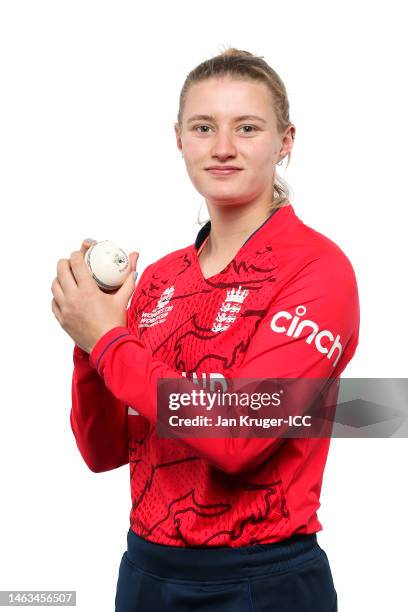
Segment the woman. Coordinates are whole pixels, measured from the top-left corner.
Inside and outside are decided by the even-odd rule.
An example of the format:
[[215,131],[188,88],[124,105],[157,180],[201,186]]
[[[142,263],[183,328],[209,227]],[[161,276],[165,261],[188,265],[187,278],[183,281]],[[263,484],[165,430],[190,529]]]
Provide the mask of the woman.
[[[359,325],[359,302],[355,274],[347,257],[335,243],[303,223],[295,213],[286,186],[276,175],[276,165],[291,153],[296,129],[289,119],[289,107],[285,87],[278,75],[263,59],[244,51],[231,49],[197,66],[188,76],[181,92],[176,138],[193,185],[204,196],[211,218],[199,231],[194,243],[160,258],[145,269],[135,290],[132,275],[115,295],[104,294],[96,287],[83,260],[84,245],[67,260],[59,260],[53,287],[53,312],[63,328],[74,340],[71,425],[80,451],[89,468],[97,473],[130,463],[132,502],[127,550],[121,560],[115,604],[117,612],[141,610],[258,610],[331,612],[337,610],[337,596],[326,554],[317,542],[319,497],[330,438],[246,437],[159,437],[157,386],[159,379],[170,378],[193,388],[197,382],[241,378],[337,379],[357,350]],[[138,252],[131,253],[134,267]]]

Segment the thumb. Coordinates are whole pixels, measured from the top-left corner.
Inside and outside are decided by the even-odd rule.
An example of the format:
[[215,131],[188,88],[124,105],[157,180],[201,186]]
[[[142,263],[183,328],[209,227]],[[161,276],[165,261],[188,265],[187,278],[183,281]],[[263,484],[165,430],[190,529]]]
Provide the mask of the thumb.
[[127,306],[129,300],[135,288],[135,282],[134,273],[136,269],[137,263],[139,256],[139,252],[133,252],[129,254],[130,265],[129,268],[129,272],[124,282],[117,292],[116,295],[120,297],[124,301]]

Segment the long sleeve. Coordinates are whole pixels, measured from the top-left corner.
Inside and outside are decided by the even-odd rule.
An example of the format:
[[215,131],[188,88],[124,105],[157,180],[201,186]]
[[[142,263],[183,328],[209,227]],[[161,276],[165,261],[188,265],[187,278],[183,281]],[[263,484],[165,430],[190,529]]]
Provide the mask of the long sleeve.
[[[88,467],[95,472],[102,472],[117,468],[129,462],[128,449],[128,427],[127,416],[128,410],[126,402],[114,395],[89,362],[89,354],[76,344],[73,351],[73,359],[74,367],[72,377],[72,400],[70,416],[70,423],[79,451]],[[137,297],[143,277],[151,266],[148,266],[141,276],[132,297],[132,301]]]
[[128,463],[127,407],[124,402],[114,396],[94,369],[89,363],[89,354],[75,344],[73,355],[74,368],[72,378],[72,402],[70,416],[70,423],[79,451],[90,470],[97,472],[112,470]]
[[[245,351],[243,358],[237,361],[237,365],[229,370],[227,376],[233,378],[338,378],[353,355],[358,343],[359,317],[359,302],[357,285],[353,269],[347,259],[330,254],[321,256],[307,264],[289,281],[280,289],[261,320]],[[127,327],[115,327],[107,332],[96,344],[90,354],[90,363],[103,379],[106,385],[116,397],[132,406],[153,424],[157,424],[157,383],[160,378],[184,378],[181,374],[153,356]],[[263,461],[278,448],[283,438],[231,438],[182,438],[183,442],[193,448],[197,454],[218,468],[229,473],[237,473],[251,469]],[[196,385],[191,381],[191,390],[196,389]],[[188,389],[183,382],[183,390]]]

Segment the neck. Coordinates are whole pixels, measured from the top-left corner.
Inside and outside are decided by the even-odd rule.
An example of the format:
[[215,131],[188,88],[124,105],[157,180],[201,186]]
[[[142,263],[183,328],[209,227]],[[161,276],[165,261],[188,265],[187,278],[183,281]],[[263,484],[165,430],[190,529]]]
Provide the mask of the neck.
[[211,230],[205,245],[203,249],[207,255],[215,259],[237,252],[247,239],[268,217],[271,213],[270,201],[268,204],[258,204],[241,206],[212,206],[207,203],[209,209],[211,222]]

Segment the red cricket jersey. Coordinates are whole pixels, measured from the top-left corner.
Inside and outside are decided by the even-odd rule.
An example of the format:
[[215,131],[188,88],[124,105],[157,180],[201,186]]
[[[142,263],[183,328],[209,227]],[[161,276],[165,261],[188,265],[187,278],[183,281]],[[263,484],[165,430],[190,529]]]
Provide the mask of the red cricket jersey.
[[359,331],[359,298],[354,270],[348,258],[334,242],[302,222],[290,204],[274,211],[246,241],[223,271],[204,279],[198,259],[198,249],[210,232],[211,222],[201,228],[193,244],[164,256],[147,267],[141,276],[128,307],[127,327],[115,327],[101,337],[89,355],[75,344],[73,357],[71,426],[80,452],[91,471],[106,471],[129,463],[132,501],[130,527],[142,538],[161,544],[179,546],[246,546],[256,543],[271,543],[288,538],[295,533],[312,533],[322,530],[317,511],[330,438],[165,438],[157,436],[157,381],[161,378],[183,377],[194,380],[219,376],[235,378],[338,378],[356,351]]

